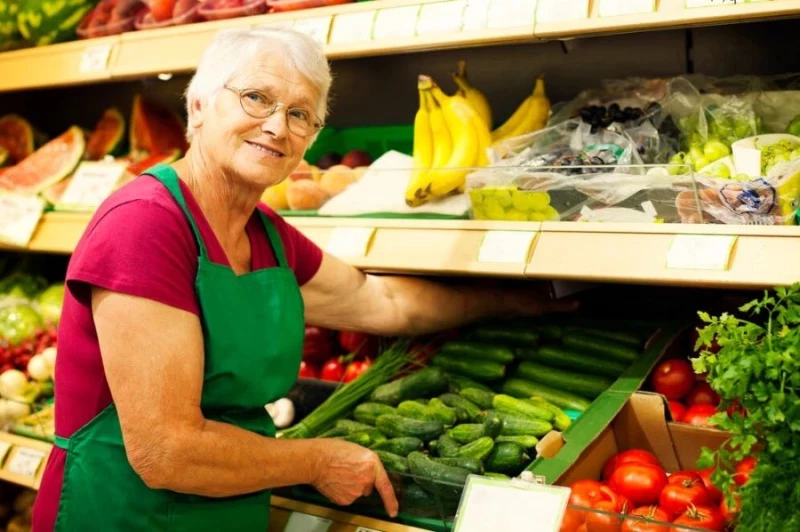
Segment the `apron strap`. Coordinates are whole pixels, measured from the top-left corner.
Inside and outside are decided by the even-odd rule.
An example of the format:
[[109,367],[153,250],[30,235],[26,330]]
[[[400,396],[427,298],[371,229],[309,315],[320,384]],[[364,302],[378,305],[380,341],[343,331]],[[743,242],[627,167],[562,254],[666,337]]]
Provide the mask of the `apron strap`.
[[70,439],[66,438],[56,435],[54,441],[55,446],[63,450],[69,450],[69,445]]
[[259,209],[258,210],[260,217],[265,228],[279,267],[288,268],[288,262],[286,258],[285,251],[281,238],[274,224],[264,212]]
[[199,230],[193,217],[187,206],[183,193],[180,187],[179,179],[177,174],[173,168],[167,164],[161,163],[152,168],[148,173],[162,183],[167,189],[182,209],[190,224],[196,239],[201,258],[207,259],[208,255]]

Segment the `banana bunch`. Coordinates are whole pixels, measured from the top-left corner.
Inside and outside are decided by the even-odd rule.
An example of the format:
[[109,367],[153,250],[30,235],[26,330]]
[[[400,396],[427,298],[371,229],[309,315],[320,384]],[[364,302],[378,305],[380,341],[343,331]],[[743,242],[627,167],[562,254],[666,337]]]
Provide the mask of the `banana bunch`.
[[538,77],[533,92],[523,101],[512,115],[500,126],[491,133],[492,144],[511,138],[523,135],[543,129],[548,121],[551,107],[550,102],[546,95],[543,77]]
[[414,169],[405,194],[405,200],[408,206],[418,206],[428,201],[464,191],[466,176],[470,168],[488,164],[486,152],[491,143],[490,127],[464,96],[457,93],[451,96],[444,93],[434,82],[431,77],[422,75],[418,80],[418,91],[421,105],[415,116],[414,127],[413,152]]
[[469,82],[466,71],[466,61],[462,60],[458,62],[458,72],[451,75],[458,88],[457,94],[465,98],[473,108],[479,115],[486,125],[491,129],[492,125],[492,113],[490,105],[486,96]]

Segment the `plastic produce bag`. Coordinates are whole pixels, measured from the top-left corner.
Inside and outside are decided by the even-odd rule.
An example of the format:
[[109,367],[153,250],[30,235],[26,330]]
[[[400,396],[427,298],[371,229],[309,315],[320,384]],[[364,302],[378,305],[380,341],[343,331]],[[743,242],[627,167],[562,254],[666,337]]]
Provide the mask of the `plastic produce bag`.
[[791,91],[766,91],[758,94],[754,103],[754,108],[758,115],[762,118],[765,132],[776,133],[790,132],[797,135],[800,131],[789,131],[789,125],[796,117],[800,116],[800,90],[793,90]]

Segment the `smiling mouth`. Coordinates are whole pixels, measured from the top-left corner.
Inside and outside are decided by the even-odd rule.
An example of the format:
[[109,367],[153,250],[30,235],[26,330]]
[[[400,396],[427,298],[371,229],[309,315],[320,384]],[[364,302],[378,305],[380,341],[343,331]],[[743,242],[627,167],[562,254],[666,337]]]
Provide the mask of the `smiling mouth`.
[[250,141],[246,141],[249,145],[262,152],[269,155],[277,157],[283,157],[284,155],[283,153],[278,151]]

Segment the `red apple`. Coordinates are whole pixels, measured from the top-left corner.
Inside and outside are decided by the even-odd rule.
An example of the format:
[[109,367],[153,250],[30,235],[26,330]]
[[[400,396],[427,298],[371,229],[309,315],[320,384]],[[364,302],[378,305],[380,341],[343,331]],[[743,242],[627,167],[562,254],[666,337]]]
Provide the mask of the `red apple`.
[[369,154],[362,150],[350,150],[342,159],[340,164],[342,164],[351,168],[355,168],[361,166],[369,166],[372,162]]

